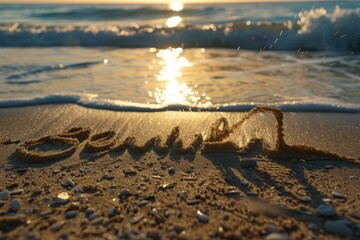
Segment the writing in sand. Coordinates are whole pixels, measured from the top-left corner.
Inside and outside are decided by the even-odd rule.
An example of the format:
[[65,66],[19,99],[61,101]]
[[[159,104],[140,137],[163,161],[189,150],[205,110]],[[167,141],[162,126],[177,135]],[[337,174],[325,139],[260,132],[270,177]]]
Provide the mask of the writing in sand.
[[[173,128],[171,132],[164,141],[158,136],[153,137],[141,145],[136,145],[136,138],[130,136],[121,142],[117,137],[117,133],[111,130],[91,135],[91,129],[86,127],[76,127],[54,136],[48,136],[33,140],[28,141],[18,147],[15,154],[18,159],[30,163],[35,163],[46,162],[64,159],[71,156],[77,149],[82,142],[86,141],[83,151],[96,154],[98,156],[102,156],[110,152],[121,151],[126,151],[136,154],[140,154],[153,151],[157,154],[165,154],[171,152],[175,154],[188,154],[222,152],[232,152],[236,154],[243,155],[256,151],[260,148],[262,153],[271,159],[288,159],[303,158],[320,159],[333,158],[355,162],[360,160],[338,155],[325,150],[321,150],[307,145],[290,145],[285,142],[284,137],[284,125],[283,114],[279,109],[266,106],[261,107],[257,107],[246,113],[241,120],[231,125],[226,118],[221,118],[215,121],[211,127],[209,136],[204,137],[202,134],[195,134],[195,138],[188,146],[184,146],[182,139],[178,137],[181,129],[177,126]],[[234,141],[230,140],[230,136],[246,122],[259,113],[269,113],[273,115],[275,119],[275,142],[273,148],[266,144],[263,139],[257,138],[251,138],[247,143],[242,146],[237,145]],[[60,150],[43,146],[61,146]]]

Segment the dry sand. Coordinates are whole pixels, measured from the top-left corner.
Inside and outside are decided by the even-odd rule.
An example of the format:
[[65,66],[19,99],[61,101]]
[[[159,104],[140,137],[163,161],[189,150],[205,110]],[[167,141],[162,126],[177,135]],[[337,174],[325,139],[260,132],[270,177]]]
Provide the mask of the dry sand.
[[[308,113],[284,113],[284,129],[286,146],[306,144],[320,151],[303,154],[293,154],[287,159],[278,159],[257,145],[246,153],[226,152],[224,146],[212,153],[201,153],[202,142],[196,154],[180,154],[171,150],[162,154],[149,150],[139,154],[135,148],[121,150],[107,149],[105,144],[116,140],[113,146],[124,141],[128,137],[135,137],[137,145],[142,145],[158,134],[164,142],[174,127],[179,126],[179,137],[187,147],[195,138],[195,134],[202,134],[205,140],[211,136],[210,128],[217,119],[225,117],[231,125],[239,121],[247,113],[220,113],[164,112],[152,113],[116,112],[88,109],[73,105],[46,105],[35,107],[0,109],[0,140],[4,143],[0,147],[0,239],[209,239],[337,239],[345,237],[358,240],[360,236],[360,195],[359,188],[360,170],[359,166],[360,148],[360,114]],[[88,139],[78,144],[72,139],[75,152],[57,160],[37,159],[35,155],[31,158],[21,158],[16,149],[27,141],[47,136],[55,136],[73,127],[88,127],[92,130]],[[276,120],[271,113],[257,113],[229,135],[228,139],[239,146],[250,139],[259,138],[271,149],[276,148]],[[55,153],[72,146],[61,143],[37,145],[27,147],[29,153]],[[88,140],[105,131],[115,131],[114,138],[101,137],[92,146]],[[89,151],[100,144],[105,145],[104,151]],[[35,159],[44,161],[34,164]]]

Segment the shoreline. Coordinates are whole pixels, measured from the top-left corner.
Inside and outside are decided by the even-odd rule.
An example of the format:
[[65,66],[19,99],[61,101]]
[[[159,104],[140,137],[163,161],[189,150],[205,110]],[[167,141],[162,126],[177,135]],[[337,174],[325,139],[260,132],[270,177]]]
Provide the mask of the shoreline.
[[[320,160],[305,159],[287,160],[270,159],[259,150],[242,155],[232,152],[181,154],[171,153],[160,154],[150,150],[140,154],[127,151],[112,152],[99,155],[83,151],[88,141],[82,141],[71,156],[61,160],[35,164],[28,164],[18,160],[14,155],[19,143],[0,146],[0,177],[4,180],[0,187],[0,199],[7,190],[9,194],[8,199],[1,199],[0,212],[0,240],[29,236],[41,238],[112,238],[117,235],[126,239],[146,238],[151,239],[173,238],[186,239],[230,239],[244,238],[271,239],[276,236],[282,239],[316,238],[321,239],[337,239],[344,235],[353,240],[360,236],[360,201],[357,189],[360,177],[359,164],[329,158]],[[123,140],[132,135],[140,146],[157,134],[164,140],[175,126],[179,126],[179,136],[187,147],[194,139],[194,134],[199,133],[209,137],[209,130],[216,119],[224,117],[232,124],[240,120],[246,113],[202,112],[198,113],[182,112],[143,113],[111,111],[88,109],[74,105],[41,105],[41,106],[10,109],[0,109],[1,139],[20,140],[20,145],[29,140],[51,135],[56,135],[72,127],[90,127],[90,136],[106,131],[115,131],[117,138]],[[335,153],[359,159],[360,151],[357,147],[360,137],[358,133],[360,114],[318,113],[284,113],[285,142],[294,145],[304,144]],[[257,131],[258,137],[264,137],[270,144],[274,136],[274,118],[264,113],[243,126],[242,130],[251,138],[256,126],[261,131]],[[59,200],[60,193],[67,193],[69,198],[64,203]],[[319,205],[324,205],[328,212],[322,212]],[[20,207],[16,209],[16,201],[20,202]]]

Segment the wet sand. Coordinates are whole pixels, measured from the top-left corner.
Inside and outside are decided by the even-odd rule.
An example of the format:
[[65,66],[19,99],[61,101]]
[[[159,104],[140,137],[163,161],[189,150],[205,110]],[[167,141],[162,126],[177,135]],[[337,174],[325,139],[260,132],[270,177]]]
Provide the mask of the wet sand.
[[[117,112],[89,109],[72,105],[41,105],[43,106],[6,109],[0,109],[0,139],[2,143],[0,150],[0,235],[0,239],[6,239],[31,237],[42,239],[73,239],[86,238],[113,239],[117,236],[127,239],[310,239],[337,239],[346,236],[350,239],[357,239],[360,235],[360,197],[358,189],[360,176],[359,161],[360,154],[359,143],[360,114],[310,113],[284,113],[284,141],[287,146],[307,146],[320,151],[303,154],[292,154],[285,159],[264,149],[265,144],[270,149],[276,148],[276,120],[273,115],[266,112],[255,114],[240,127],[229,134],[227,139],[239,146],[251,139],[262,139],[250,151],[240,152],[222,145],[211,152],[202,151],[206,141],[199,143],[196,153],[177,151],[175,147],[167,147],[163,152],[155,150],[153,145],[138,152],[135,147],[112,148],[129,140],[137,142],[130,146],[141,146],[156,136],[165,144],[174,127],[179,126],[178,138],[183,142],[182,150],[194,142],[195,134],[200,134],[205,139],[211,139],[211,125],[223,116],[231,126],[240,121],[247,113],[163,112],[151,113]],[[36,157],[23,159],[19,156],[17,148],[32,139],[58,135],[73,127],[88,127],[90,131],[88,138],[77,143],[74,151],[56,160],[47,159],[35,164]],[[55,141],[43,146],[28,146],[28,152],[44,152],[52,154],[71,147],[72,142],[63,144]],[[109,130],[104,136],[95,135]],[[88,144],[92,138],[97,145]]]

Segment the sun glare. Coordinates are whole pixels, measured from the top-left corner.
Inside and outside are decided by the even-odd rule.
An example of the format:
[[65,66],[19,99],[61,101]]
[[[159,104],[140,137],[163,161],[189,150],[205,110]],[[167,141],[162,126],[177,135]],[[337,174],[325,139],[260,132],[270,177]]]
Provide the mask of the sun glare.
[[[202,98],[198,96],[198,92],[194,92],[187,84],[178,80],[178,79],[182,77],[182,68],[193,66],[185,57],[180,56],[183,52],[183,48],[169,48],[167,49],[159,50],[156,55],[160,59],[159,63],[162,68],[157,76],[157,80],[162,83],[160,88],[156,88],[154,93],[151,93],[151,96],[154,96],[157,103],[162,104],[176,104],[189,105],[198,104]],[[204,104],[211,104],[210,98],[206,98],[208,102]]]
[[173,28],[177,26],[182,22],[182,18],[178,16],[173,16],[175,17],[168,18],[166,22],[166,26],[170,28]]
[[169,7],[170,7],[171,10],[174,11],[178,12],[183,10],[184,6],[182,2],[176,1],[172,2],[171,2]]
[[187,67],[191,65],[189,61],[186,58],[178,56],[183,52],[183,48],[174,48],[176,49],[168,48],[170,49],[161,50],[157,53],[157,57],[161,59],[160,63],[163,67],[160,71],[157,79],[166,83],[164,90],[156,89],[155,95],[157,103],[178,104],[187,104],[189,103],[187,99],[188,95],[194,95],[190,88],[188,88],[186,84],[178,82],[177,79],[182,76],[181,71],[182,68]]

